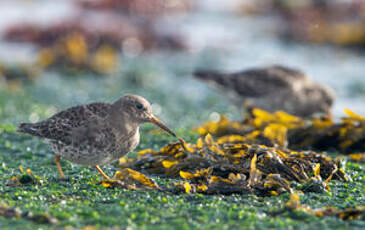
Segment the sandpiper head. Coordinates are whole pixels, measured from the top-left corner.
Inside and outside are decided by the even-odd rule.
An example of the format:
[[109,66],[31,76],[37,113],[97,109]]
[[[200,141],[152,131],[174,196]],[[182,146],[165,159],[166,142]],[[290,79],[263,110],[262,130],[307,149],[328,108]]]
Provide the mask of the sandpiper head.
[[162,129],[176,137],[178,136],[171,130],[160,120],[152,114],[152,108],[150,103],[144,98],[140,96],[131,94],[127,94],[122,97],[117,101],[113,105],[113,109],[122,116],[122,115],[127,116],[129,120],[139,125],[143,123],[149,122],[153,123]]
[[315,107],[317,107],[316,110],[321,113],[329,113],[334,102],[334,93],[332,89],[326,86],[317,84],[313,84],[315,85],[308,89],[307,88],[306,93],[308,96],[312,101]]

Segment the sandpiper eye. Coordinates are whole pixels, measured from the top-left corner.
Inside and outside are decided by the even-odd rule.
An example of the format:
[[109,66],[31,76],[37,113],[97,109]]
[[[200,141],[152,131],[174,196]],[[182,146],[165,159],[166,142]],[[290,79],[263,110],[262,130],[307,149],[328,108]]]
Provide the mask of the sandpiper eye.
[[136,103],[136,107],[138,110],[142,110],[143,109],[143,105],[140,103]]

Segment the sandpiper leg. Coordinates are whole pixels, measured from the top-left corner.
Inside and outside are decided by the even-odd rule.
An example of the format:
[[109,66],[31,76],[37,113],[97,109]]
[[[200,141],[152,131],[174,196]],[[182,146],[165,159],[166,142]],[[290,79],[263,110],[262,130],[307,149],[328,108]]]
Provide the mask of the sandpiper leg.
[[114,181],[109,177],[102,171],[98,165],[95,166],[95,167],[100,174],[103,178],[109,181]]
[[60,175],[60,178],[63,179],[64,179],[64,175],[63,171],[61,167],[60,161],[60,157],[56,155],[54,157],[56,163],[57,169]]

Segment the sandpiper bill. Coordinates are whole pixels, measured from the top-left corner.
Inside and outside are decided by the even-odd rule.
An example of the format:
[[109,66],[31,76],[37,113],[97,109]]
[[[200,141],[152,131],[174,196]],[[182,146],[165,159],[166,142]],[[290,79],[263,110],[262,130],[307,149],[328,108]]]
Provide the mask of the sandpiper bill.
[[20,124],[18,131],[45,139],[48,144],[52,147],[57,168],[61,178],[65,178],[60,163],[60,158],[68,160],[74,163],[91,166],[94,166],[104,179],[111,180],[100,168],[99,165],[105,165],[122,157],[134,149],[139,143],[140,138],[139,129],[140,125],[147,122],[151,122],[155,124],[172,135],[182,140],[161,121],[153,115],[150,103],[144,97],[129,94],[122,97],[114,103],[94,103],[72,107],[60,112],[45,120],[35,123],[24,123]]

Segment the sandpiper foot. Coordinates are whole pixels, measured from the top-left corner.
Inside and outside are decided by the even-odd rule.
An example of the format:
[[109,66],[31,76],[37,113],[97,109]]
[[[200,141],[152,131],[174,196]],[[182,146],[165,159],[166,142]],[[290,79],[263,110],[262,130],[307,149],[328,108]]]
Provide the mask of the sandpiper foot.
[[103,172],[101,168],[97,165],[95,167],[102,177],[108,181],[113,183],[117,181],[113,179],[112,179]]
[[60,157],[56,155],[54,157],[56,163],[57,169],[59,173],[61,179],[65,179],[63,171],[61,167],[60,161]]

